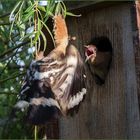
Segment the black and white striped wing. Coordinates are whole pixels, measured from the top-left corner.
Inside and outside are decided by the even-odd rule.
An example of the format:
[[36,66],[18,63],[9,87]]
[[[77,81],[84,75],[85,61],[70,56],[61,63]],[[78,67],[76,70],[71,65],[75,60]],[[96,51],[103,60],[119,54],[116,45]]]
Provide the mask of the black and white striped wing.
[[55,97],[58,102],[60,106],[61,112],[65,115],[67,114],[78,107],[82,100],[83,100],[86,93],[85,79],[86,77],[84,72],[84,68],[83,64],[81,60],[81,58],[78,52],[77,56],[75,56],[71,55],[67,56],[65,68],[63,68],[63,72],[59,75],[56,78],[56,83],[52,86],[52,90],[54,93]]
[[79,62],[78,63],[78,64],[75,70],[74,76],[73,79],[70,90],[70,93],[68,107],[68,114],[69,114],[73,115],[75,111],[76,112],[76,114],[79,109],[79,107],[82,101],[83,101],[86,94],[87,93],[86,84],[85,85],[86,79],[85,70],[83,64]]

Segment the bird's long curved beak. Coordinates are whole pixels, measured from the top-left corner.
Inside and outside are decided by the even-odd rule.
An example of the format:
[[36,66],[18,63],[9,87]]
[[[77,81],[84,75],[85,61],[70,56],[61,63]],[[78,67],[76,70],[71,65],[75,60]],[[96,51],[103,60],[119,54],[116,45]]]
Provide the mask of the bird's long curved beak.
[[[85,51],[85,55],[86,57],[85,64],[89,59],[89,57],[86,53]],[[89,45],[84,45],[84,49],[85,47],[87,50],[88,46]]]

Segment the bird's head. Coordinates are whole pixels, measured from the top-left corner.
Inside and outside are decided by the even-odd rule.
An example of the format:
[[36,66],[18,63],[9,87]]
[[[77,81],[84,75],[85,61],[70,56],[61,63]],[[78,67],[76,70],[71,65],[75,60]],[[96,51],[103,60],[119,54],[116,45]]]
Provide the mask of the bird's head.
[[94,61],[96,57],[97,49],[95,45],[89,45],[85,46],[85,51],[86,61],[85,59],[86,63],[88,61],[93,62]]

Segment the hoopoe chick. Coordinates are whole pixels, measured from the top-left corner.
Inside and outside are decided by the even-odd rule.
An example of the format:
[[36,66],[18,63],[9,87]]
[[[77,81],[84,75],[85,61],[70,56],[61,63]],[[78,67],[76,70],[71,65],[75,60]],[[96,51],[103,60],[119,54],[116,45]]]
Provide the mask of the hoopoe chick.
[[109,71],[112,59],[112,46],[110,42],[107,37],[102,37],[104,36],[97,38],[95,38],[92,40],[91,41],[86,47],[85,45],[85,51],[86,61],[92,74],[94,78],[96,83],[99,85],[101,85],[105,83],[106,78]]

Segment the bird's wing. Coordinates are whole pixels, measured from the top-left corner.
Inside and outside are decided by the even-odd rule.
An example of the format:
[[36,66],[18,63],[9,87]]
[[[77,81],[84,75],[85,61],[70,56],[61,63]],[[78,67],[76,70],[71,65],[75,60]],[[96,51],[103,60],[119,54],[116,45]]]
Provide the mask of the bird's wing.
[[84,65],[81,57],[80,56],[79,52],[78,55],[78,61],[77,66],[75,70],[74,76],[72,81],[71,81],[72,83],[70,87],[71,87],[69,93],[69,100],[67,110],[68,108],[68,114],[69,114],[73,115],[75,111],[76,112],[77,112],[79,108],[81,102],[83,101],[85,96],[87,92],[86,86],[85,82],[86,84],[86,77]]
[[[71,109],[71,112],[74,108],[78,107],[82,100],[83,100],[85,93],[86,95],[85,78],[86,78],[85,76],[83,63],[79,53],[76,49],[76,48],[71,47],[73,48],[70,49],[75,49],[76,51],[76,55],[67,55],[66,61],[62,72],[58,74],[58,75],[55,79],[56,81],[53,86],[52,84],[52,89],[55,95],[56,100],[59,102],[60,107],[63,114],[67,114]],[[74,50],[70,50],[72,51]]]
[[[63,60],[63,65],[61,65],[60,70],[61,70],[58,75],[52,76],[52,79],[55,79],[55,82],[50,86],[52,86],[52,90],[55,96],[55,98],[58,102],[60,106],[61,112],[64,114],[68,114],[66,113],[72,112],[73,109],[79,106],[80,102],[83,100],[84,96],[86,93],[86,89],[84,83],[84,70],[82,60],[80,55],[77,49],[72,45],[71,45],[68,39],[68,33],[66,24],[65,19],[61,16],[63,15],[56,15],[54,18],[54,34],[56,46],[60,48],[57,50],[61,50],[65,55],[65,60]],[[68,41],[69,42],[69,46],[68,43]]]

